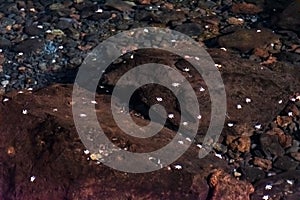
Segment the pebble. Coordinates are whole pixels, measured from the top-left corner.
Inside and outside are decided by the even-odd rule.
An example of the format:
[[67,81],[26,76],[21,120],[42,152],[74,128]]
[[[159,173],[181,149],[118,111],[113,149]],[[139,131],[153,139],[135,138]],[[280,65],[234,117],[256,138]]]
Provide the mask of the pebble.
[[17,52],[23,52],[27,54],[34,52],[35,52],[40,49],[42,49],[44,45],[44,41],[41,39],[35,38],[33,39],[27,39],[21,42],[15,46],[13,50]]
[[196,36],[198,36],[202,34],[203,32],[203,30],[200,24],[194,23],[186,23],[184,24],[178,25],[175,29],[175,30],[187,35],[191,37]]
[[[279,43],[279,36],[275,34],[274,34],[271,30],[263,28],[259,34],[256,29],[241,29],[234,32],[230,34],[222,36],[219,38],[218,42],[220,46],[228,48],[237,49],[241,51],[242,52],[247,52],[256,48],[265,48],[267,44],[275,43]],[[241,42],[236,42],[239,41]]]
[[284,171],[295,170],[299,164],[299,162],[297,162],[293,159],[288,156],[282,156],[284,157],[279,157],[273,164],[274,167]]
[[0,36],[0,47],[1,49],[5,49],[10,48],[12,44],[11,41],[5,38]]
[[4,87],[5,87],[9,84],[9,80],[3,80],[5,81],[1,81],[1,85]]

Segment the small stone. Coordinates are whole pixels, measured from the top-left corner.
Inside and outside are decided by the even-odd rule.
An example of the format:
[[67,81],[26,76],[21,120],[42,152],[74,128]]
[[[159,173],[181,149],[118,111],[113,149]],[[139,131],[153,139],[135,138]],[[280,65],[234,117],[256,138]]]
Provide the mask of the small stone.
[[250,137],[244,136],[238,137],[240,136],[234,136],[228,135],[226,138],[226,143],[234,152],[238,151],[243,153],[248,152],[250,151],[251,143]]
[[241,18],[229,17],[227,20],[228,23],[234,25],[243,25],[244,24],[244,20]]
[[232,8],[232,12],[234,13],[249,14],[253,14],[251,15],[259,13],[263,11],[263,9],[259,7],[254,4],[248,3],[242,2],[244,3],[237,3],[233,4]]
[[269,157],[273,157],[283,156],[285,152],[283,147],[280,145],[279,140],[277,135],[262,134],[259,139],[260,141],[261,148],[265,154]]
[[274,162],[273,166],[278,169],[286,171],[295,170],[299,164],[299,163],[294,160],[288,156],[282,156],[284,157],[280,157]]
[[253,29],[241,29],[229,34],[220,37],[218,41],[219,45],[223,47],[237,49],[243,52],[247,52],[256,48],[265,48],[268,44],[273,43],[280,43],[279,36],[273,33],[271,30],[267,29],[261,29],[261,33],[257,33],[257,30]]
[[203,32],[201,25],[196,23],[187,23],[179,25],[174,29],[177,31],[187,35],[191,37],[194,36],[198,36],[202,34]]
[[254,157],[253,164],[257,166],[262,168],[263,169],[268,171],[269,170],[272,168],[272,161],[265,159],[257,157]]
[[24,32],[29,35],[32,36],[42,35],[44,32],[43,30],[36,25],[32,24],[33,25],[27,26],[24,28]]
[[281,129],[277,128],[273,128],[272,130],[266,132],[266,134],[272,135],[276,135],[278,136],[278,140],[280,144],[283,148],[287,148],[292,146],[293,139],[292,138],[290,135],[286,135]]
[[7,149],[7,154],[10,156],[14,156],[16,152],[14,147],[13,146],[9,146]]
[[126,10],[126,12],[134,10],[131,8],[136,5],[135,4],[130,2],[126,2],[121,0],[109,0],[107,1],[106,1],[105,5],[107,6],[123,12],[125,12]]
[[298,161],[300,161],[300,152],[293,152],[289,154],[291,155],[290,156],[294,159]]
[[241,181],[224,172],[223,170],[215,170],[210,177],[209,182],[209,183],[213,190],[212,192],[212,196],[211,200],[218,200],[222,199],[226,200],[233,199],[245,199],[249,200],[250,198],[250,194],[254,192],[254,187],[249,183],[245,181]]
[[39,63],[39,69],[43,70],[41,71],[46,71],[47,69],[47,63],[43,62],[41,63]]
[[293,121],[292,117],[288,116],[277,116],[276,120],[276,124],[277,122],[278,126],[283,127],[283,128],[288,126],[289,125],[293,122],[292,119]]
[[23,41],[16,45],[13,49],[16,52],[23,52],[27,54],[34,52],[35,52],[40,49],[42,49],[44,45],[44,41],[41,39],[35,38],[33,39],[28,39]]
[[100,160],[102,157],[102,155],[98,153],[92,153],[94,154],[90,154],[90,158],[95,161]]
[[4,87],[5,87],[9,84],[9,80],[3,80],[5,81],[1,81],[1,85]]
[[80,57],[75,57],[71,59],[70,62],[71,64],[75,66],[79,66],[82,62],[82,58]]

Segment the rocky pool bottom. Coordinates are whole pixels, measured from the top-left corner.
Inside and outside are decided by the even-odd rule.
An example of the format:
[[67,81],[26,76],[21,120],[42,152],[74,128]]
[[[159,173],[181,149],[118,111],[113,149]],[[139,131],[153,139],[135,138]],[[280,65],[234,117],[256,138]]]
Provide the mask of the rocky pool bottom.
[[[299,1],[274,0],[246,1],[180,1],[140,0],[123,2],[119,0],[97,1],[90,0],[62,1],[43,0],[39,1],[10,1],[0,1],[0,91],[1,95],[0,114],[0,199],[186,199],[250,199],[254,200],[299,199],[300,159],[300,99],[299,55],[300,51],[299,26]],[[203,147],[202,142],[210,121],[210,102],[208,89],[204,81],[186,61],[165,52],[143,51],[133,53],[134,59],[125,56],[114,63],[100,82],[95,105],[99,121],[108,138],[116,144],[119,148],[134,152],[145,152],[160,148],[173,138],[180,123],[180,109],[174,96],[165,88],[154,85],[140,88],[134,95],[129,110],[119,109],[126,115],[130,114],[136,123],[144,125],[149,123],[148,108],[159,100],[166,109],[169,117],[164,129],[150,140],[142,140],[131,137],[121,131],[113,120],[110,111],[110,96],[117,79],[128,70],[135,66],[149,62],[159,62],[178,69],[191,84],[197,96],[201,112],[199,131],[195,138],[182,141],[178,145],[192,145],[182,157],[163,169],[154,172],[142,174],[122,173],[107,167],[100,162],[110,158],[111,149],[103,145],[100,152],[88,152],[81,142],[74,125],[71,107],[74,103],[71,97],[73,86],[53,83],[72,83],[79,67],[88,53],[102,41],[118,32],[148,26],[164,27],[179,31],[193,38],[209,52],[222,76],[228,98],[219,102],[226,102],[228,111],[219,143],[207,157],[199,160],[198,153]]]

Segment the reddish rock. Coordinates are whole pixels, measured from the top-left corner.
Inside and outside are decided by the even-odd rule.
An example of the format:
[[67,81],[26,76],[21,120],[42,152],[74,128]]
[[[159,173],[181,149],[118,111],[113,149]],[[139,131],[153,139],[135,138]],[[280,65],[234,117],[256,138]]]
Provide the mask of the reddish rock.
[[291,136],[284,133],[281,129],[277,128],[273,128],[273,129],[267,132],[266,134],[272,135],[276,135],[278,138],[278,140],[281,146],[284,148],[290,147],[292,144],[292,138]]
[[242,2],[244,3],[237,3],[233,4],[232,8],[232,12],[234,13],[249,14],[255,14],[259,13],[263,11],[263,9],[259,7],[254,4],[248,3]]
[[277,116],[276,120],[276,124],[277,122],[278,126],[283,127],[283,128],[289,126],[287,125],[291,124],[293,119],[291,118],[293,117],[287,116]]
[[[142,174],[131,174],[117,171],[91,160],[84,152],[85,148],[77,134],[72,117],[71,107],[72,101],[72,86],[56,85],[32,93],[27,91],[23,94],[11,93],[5,96],[10,100],[0,105],[0,122],[5,125],[0,126],[0,148],[4,151],[0,151],[1,164],[0,169],[1,173],[0,180],[0,199],[9,199],[13,200],[22,199],[26,200],[35,199],[123,199],[205,199],[208,194],[209,187],[206,180],[213,170],[219,168],[229,171],[226,161],[220,159],[213,155],[209,155],[202,159],[198,158],[199,147],[192,146],[183,156],[170,166],[154,172]],[[101,126],[109,138],[122,148],[127,147],[132,151],[140,151],[147,152],[159,148],[169,142],[174,137],[174,131],[164,129],[150,140],[137,139],[123,134],[113,121],[110,110],[109,96],[97,95],[96,100],[100,106],[96,106],[96,111],[100,120]],[[141,124],[147,124],[147,121],[132,115],[133,118]],[[175,169],[175,164],[180,164],[182,169]]]
[[228,23],[234,25],[243,25],[244,24],[244,20],[240,18],[231,17],[230,16],[227,20]]
[[272,161],[265,159],[257,157],[254,157],[253,164],[257,166],[262,168],[263,169],[268,171],[269,170],[272,168]]
[[231,199],[240,200],[250,200],[250,196],[254,191],[254,187],[249,183],[245,181],[241,181],[235,178],[221,170],[216,170],[211,176],[209,182],[212,187],[213,187],[212,196],[211,200],[233,200]]
[[234,152],[238,151],[243,153],[248,152],[250,151],[251,143],[250,137],[246,136],[240,136],[242,137],[236,136],[227,135],[226,139],[226,143]]

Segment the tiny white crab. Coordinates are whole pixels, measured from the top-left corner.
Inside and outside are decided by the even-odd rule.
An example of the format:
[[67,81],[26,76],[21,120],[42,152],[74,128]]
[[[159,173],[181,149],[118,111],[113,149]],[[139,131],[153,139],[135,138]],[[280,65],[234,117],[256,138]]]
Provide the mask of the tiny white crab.
[[256,124],[258,125],[255,125],[256,130],[257,129],[261,129],[262,125],[260,124]]
[[183,69],[183,71],[188,72],[190,71],[190,69],[186,67]]
[[87,115],[82,113],[83,114],[78,115],[82,118],[87,117]]
[[31,176],[30,178],[30,182],[35,182],[33,181],[37,178],[35,176]]
[[28,114],[28,110],[24,109],[23,108],[22,112],[25,116],[26,115]]
[[265,190],[271,190],[272,189],[272,185],[269,184],[265,186]]
[[173,85],[171,86],[175,87],[179,87],[180,85],[180,83],[175,82],[171,84]]
[[168,113],[168,118],[173,119],[174,118],[174,114],[170,113],[169,115]]
[[200,90],[199,88],[200,92],[204,92],[205,90],[205,88],[201,87],[200,86]]
[[156,99],[159,103],[160,102],[164,100],[160,97],[156,97]]
[[177,165],[174,166],[174,168],[178,170],[182,169],[182,166],[177,164]]
[[228,123],[228,125],[227,123],[228,127],[233,127],[235,125],[232,123]]

